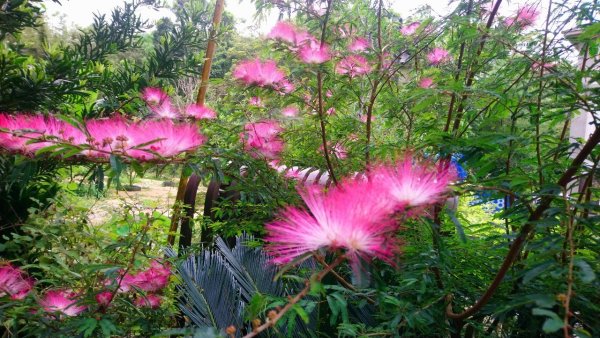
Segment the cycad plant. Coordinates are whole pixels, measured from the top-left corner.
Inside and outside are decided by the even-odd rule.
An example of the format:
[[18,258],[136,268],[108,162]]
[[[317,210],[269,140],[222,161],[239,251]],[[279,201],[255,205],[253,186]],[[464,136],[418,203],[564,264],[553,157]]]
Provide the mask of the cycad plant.
[[[252,312],[255,307],[267,306],[268,299],[277,300],[293,293],[302,286],[297,280],[276,279],[278,268],[271,263],[268,255],[261,247],[253,247],[249,244],[255,241],[251,235],[236,236],[236,243],[231,249],[221,237],[216,239],[214,249],[206,249],[197,254],[189,256],[175,267],[181,283],[178,287],[180,293],[179,306],[182,312],[198,327],[211,327],[216,329],[233,328],[238,336],[252,331],[252,322],[247,318],[253,318]],[[309,332],[314,331],[314,320],[310,320],[308,325],[298,317],[292,316],[280,330],[294,332],[294,336],[310,336]],[[300,269],[315,265],[311,260],[301,264]],[[167,255],[172,257],[176,255],[172,249],[167,249]],[[259,307],[258,311],[265,310]]]

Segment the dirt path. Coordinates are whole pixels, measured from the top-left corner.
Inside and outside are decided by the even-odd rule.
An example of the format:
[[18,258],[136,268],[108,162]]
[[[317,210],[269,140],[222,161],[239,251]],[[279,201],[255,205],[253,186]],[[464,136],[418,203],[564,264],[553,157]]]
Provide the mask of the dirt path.
[[[114,215],[118,215],[126,208],[134,208],[135,213],[151,213],[156,211],[170,217],[170,212],[174,202],[177,191],[177,187],[168,187],[163,186],[163,181],[148,179],[138,179],[134,185],[141,187],[141,191],[117,191],[112,187],[105,197],[94,201],[90,210],[89,219],[92,224],[99,225],[109,220]],[[204,186],[199,187],[197,202],[197,213],[201,213],[206,189]]]

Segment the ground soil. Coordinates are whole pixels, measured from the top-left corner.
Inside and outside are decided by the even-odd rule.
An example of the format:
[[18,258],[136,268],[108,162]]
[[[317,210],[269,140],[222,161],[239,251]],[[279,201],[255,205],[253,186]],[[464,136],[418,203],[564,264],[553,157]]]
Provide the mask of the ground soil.
[[[170,217],[170,212],[175,200],[177,191],[177,187],[168,187],[163,186],[163,181],[150,179],[139,179],[133,184],[141,187],[141,191],[117,191],[113,187],[107,192],[105,197],[93,201],[90,210],[89,219],[92,224],[99,225],[107,221],[114,215],[125,210],[122,208],[134,208],[136,213],[152,213],[156,211]],[[202,209],[206,188],[200,185],[198,193],[196,213],[202,212]]]

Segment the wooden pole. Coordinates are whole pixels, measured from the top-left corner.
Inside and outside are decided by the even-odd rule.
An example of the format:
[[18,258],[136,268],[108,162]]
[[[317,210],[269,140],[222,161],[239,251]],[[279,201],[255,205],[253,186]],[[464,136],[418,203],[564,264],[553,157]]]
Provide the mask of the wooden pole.
[[[215,6],[213,17],[212,28],[209,37],[202,72],[200,86],[196,100],[197,105],[204,105],[208,84],[212,62],[216,48],[216,37],[218,29],[220,25],[224,8],[224,0],[217,0]],[[173,213],[171,218],[170,231],[168,238],[168,244],[172,246],[174,245],[175,237],[174,235],[177,230],[179,223],[181,210],[188,179],[182,170],[178,187],[175,203],[173,207]],[[190,176],[198,176],[193,174]],[[194,177],[194,181],[198,178]]]

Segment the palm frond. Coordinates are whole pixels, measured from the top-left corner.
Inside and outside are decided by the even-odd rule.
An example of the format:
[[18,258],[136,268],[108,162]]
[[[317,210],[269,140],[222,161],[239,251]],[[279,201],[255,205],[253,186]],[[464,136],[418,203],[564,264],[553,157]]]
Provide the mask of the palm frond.
[[[236,245],[230,249],[222,238],[217,238],[215,249],[211,250],[205,250],[199,254],[185,258],[182,262],[176,265],[176,270],[181,282],[178,288],[180,292],[179,300],[179,306],[183,313],[198,327],[210,326],[218,330],[234,325],[238,329],[237,334],[241,335],[244,330],[251,332],[250,323],[244,321],[244,313],[247,306],[255,294],[261,294],[282,297],[295,292],[302,286],[294,282],[274,281],[277,271],[276,266],[269,262],[269,256],[260,248],[254,248],[245,244],[253,240],[253,236],[244,235],[236,237]],[[311,325],[316,317],[316,313],[310,313],[311,323],[308,325],[298,318],[294,326],[298,336],[307,336],[312,329]],[[165,250],[168,257],[176,257],[175,252],[170,248]]]

